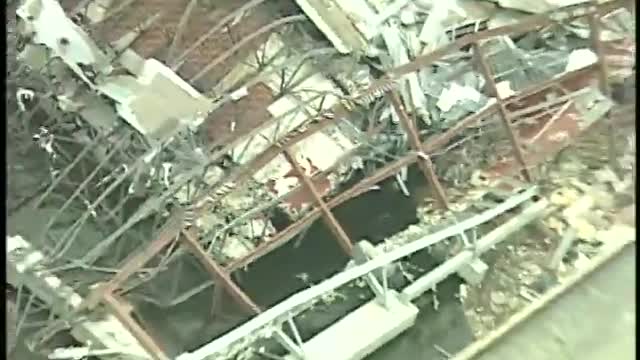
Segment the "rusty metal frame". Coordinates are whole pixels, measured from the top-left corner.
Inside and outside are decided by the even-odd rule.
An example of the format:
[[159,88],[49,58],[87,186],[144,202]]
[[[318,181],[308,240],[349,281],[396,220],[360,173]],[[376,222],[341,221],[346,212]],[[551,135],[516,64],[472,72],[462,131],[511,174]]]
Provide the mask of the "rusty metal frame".
[[175,210],[170,219],[160,231],[156,239],[149,244],[146,248],[130,257],[116,274],[111,279],[108,283],[100,285],[90,293],[80,306],[78,311],[91,310],[101,303],[107,306],[111,312],[136,339],[154,360],[165,360],[169,359],[160,346],[131,315],[132,309],[114,293],[121,284],[173,241],[177,240],[182,242],[210,274],[216,285],[222,286],[232,297],[240,305],[251,314],[259,314],[262,310],[231,278],[228,272],[217,264],[207,253],[198,242],[191,228],[181,229],[185,212],[181,209]]
[[[270,241],[259,244],[253,252],[222,267],[215,262],[201,246],[192,230],[184,226],[184,212],[180,210],[174,212],[157,237],[145,249],[129,258],[114,277],[107,283],[93,290],[83,304],[82,309],[92,309],[99,303],[105,303],[114,314],[150,354],[155,359],[167,359],[161,349],[131,316],[128,309],[114,293],[120,284],[173,241],[181,241],[204,266],[216,283],[223,287],[246,310],[254,314],[260,313],[261,309],[237,286],[229,274],[247,265],[278,247],[282,246],[319,217],[323,217],[345,252],[351,253],[352,243],[331,212],[333,208],[368,191],[371,186],[392,176],[403,168],[417,163],[427,180],[434,188],[437,200],[442,206],[447,207],[446,196],[436,175],[429,155],[449,143],[452,138],[470,126],[486,117],[498,112],[508,131],[515,156],[522,165],[528,180],[531,180],[522,155],[516,135],[508,116],[506,105],[512,101],[535,93],[562,81],[584,73],[584,69],[569,73],[523,90],[512,99],[504,100],[499,97],[489,68],[478,45],[479,41],[492,37],[524,32],[561,21],[570,21],[584,17],[595,18],[595,14],[621,7],[628,1],[616,0],[600,5],[582,5],[554,12],[555,18],[548,14],[532,16],[520,23],[467,35],[432,53],[417,57],[414,61],[391,70],[359,96],[365,97],[377,93],[386,93],[401,120],[402,125],[408,136],[413,151],[390,163],[328,201],[322,199],[312,181],[317,174],[307,176],[290,152],[291,146],[332,124],[335,120],[348,114],[350,107],[340,102],[331,111],[318,115],[307,128],[274,145],[244,166],[237,169],[216,185],[213,189],[229,182],[242,183],[252,176],[254,172],[282,153],[300,178],[303,187],[311,194],[318,206],[309,211],[301,218],[276,235]],[[474,46],[476,59],[497,101],[462,120],[458,124],[439,135],[422,142],[411,120],[404,110],[397,93],[389,84],[404,75],[429,65],[441,57],[467,46]],[[601,81],[606,82],[606,72],[597,30],[592,29],[595,47],[599,57]],[[196,212],[205,210],[201,207]]]
[[520,164],[522,171],[522,173],[526,181],[531,182],[533,179],[529,171],[523,154],[521,145],[512,123],[505,105],[499,93],[490,67],[486,60],[480,45],[477,41],[472,44],[474,57],[489,88],[490,93],[495,97],[499,114],[510,140],[513,152],[515,157]]
[[[295,222],[277,234],[267,242],[258,245],[252,253],[242,258],[234,260],[225,267],[231,272],[244,267],[273,250],[285,244],[299,233],[303,229],[321,216],[320,210],[316,208],[308,212]],[[368,191],[371,186],[392,176],[403,168],[414,164],[418,159],[418,153],[411,152],[390,163],[379,169],[368,177],[361,180],[350,188],[344,191],[326,202],[327,206],[331,209]],[[498,104],[494,102],[477,112],[458,122],[454,127],[450,128],[443,133],[428,139],[421,146],[423,154],[431,154],[445,146],[456,136],[473,124],[498,112]],[[590,66],[586,69],[580,69],[566,73],[553,79],[526,88],[504,103],[508,104],[530,96],[562,82],[583,76],[593,71],[594,67]],[[312,180],[316,175],[310,177]]]
[[290,149],[284,149],[283,154],[300,179],[305,189],[313,198],[320,210],[324,221],[336,238],[340,246],[347,255],[351,255],[353,250],[353,243],[331,211],[330,207],[325,203],[317,189],[313,183],[305,173],[301,166],[296,160]]
[[184,243],[189,249],[192,254],[198,259],[210,274],[216,284],[223,286],[224,288],[233,298],[237,302],[250,312],[256,314],[262,311],[258,305],[254,303],[248,295],[231,279],[230,275],[213,260],[202,247],[197,240],[191,229],[187,229],[182,231]]
[[[597,60],[598,74],[598,79],[600,90],[604,95],[610,97],[611,93],[611,89],[608,83],[608,71],[601,36],[601,30],[600,13],[588,15],[588,21],[590,29],[590,34],[591,46],[596,54],[598,61]],[[620,168],[617,157],[614,120],[610,116],[609,118],[607,129],[608,134],[608,159],[610,167],[615,173],[620,174]]]
[[422,146],[416,126],[415,122],[411,119],[405,110],[401,100],[396,90],[392,89],[388,94],[388,97],[392,105],[400,120],[400,122],[408,136],[409,142],[414,151],[421,153],[418,157],[417,163],[426,180],[434,190],[436,199],[441,208],[446,209],[448,208],[448,201],[444,190],[435,172],[434,166],[429,155],[422,153]]
[[[554,12],[555,19],[547,15],[534,15],[518,24],[505,26],[468,35],[458,39],[453,43],[432,53],[418,57],[410,63],[398,67],[389,71],[387,75],[377,81],[359,96],[364,97],[374,93],[385,92],[390,80],[419,69],[432,63],[442,56],[466,46],[470,45],[474,42],[491,37],[523,32],[560,21],[571,21],[597,12],[606,11],[618,8],[624,4],[624,0],[615,0],[604,4],[595,6],[590,4],[577,6],[568,10],[564,9]],[[251,177],[253,173],[280,154],[282,148],[288,148],[317,132],[331,125],[335,120],[348,114],[348,108],[339,102],[332,110],[319,115],[307,126],[305,130],[296,132],[291,136],[272,146],[247,164],[233,171],[216,185],[212,190],[217,190],[220,186],[230,183],[238,186]],[[291,232],[297,233],[294,228],[290,227],[279,234],[265,246],[259,246],[255,253],[265,255],[264,250],[275,248],[273,244],[278,244],[284,239],[292,238]],[[239,264],[247,265],[254,256],[250,255],[238,261],[234,261],[232,268],[238,268]],[[305,216],[300,220],[307,223],[310,217]],[[313,212],[311,218],[315,219],[318,213]],[[556,78],[551,84],[558,83]],[[409,161],[408,166],[414,163]],[[455,129],[461,131],[462,127]],[[454,136],[455,132],[449,135]],[[583,10],[580,14],[579,10]]]

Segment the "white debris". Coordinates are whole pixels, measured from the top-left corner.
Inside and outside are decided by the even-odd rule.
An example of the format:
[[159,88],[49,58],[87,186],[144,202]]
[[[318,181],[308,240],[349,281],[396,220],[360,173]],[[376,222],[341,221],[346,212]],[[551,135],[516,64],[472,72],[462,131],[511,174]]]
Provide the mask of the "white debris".
[[[340,11],[332,11],[327,14],[316,9],[318,2],[309,0],[296,0],[296,2],[305,13],[334,46],[340,53],[347,54],[354,50],[362,49],[366,47],[365,39],[359,35],[357,29],[347,16],[346,14]],[[331,4],[336,7],[335,2]]]
[[465,302],[463,301],[466,300],[468,296],[468,290],[467,285],[463,284],[460,284],[459,288],[458,297],[461,302]]
[[[381,34],[392,61],[393,66],[399,66],[410,62],[409,53],[403,42],[403,33],[398,26],[386,25]],[[406,75],[404,84],[408,84],[408,91],[405,90],[404,85],[400,87],[401,91],[400,93],[406,108],[410,108],[409,104],[413,105],[418,113],[426,117],[427,100],[423,90],[420,86],[419,78],[416,73]],[[426,121],[428,124],[428,117]]]
[[400,173],[398,173],[395,175],[395,179],[399,189],[406,197],[410,197],[411,195]]
[[237,101],[248,95],[250,95],[246,86],[244,86],[240,88],[233,92],[229,95],[232,100]]
[[36,93],[32,90],[23,88],[18,88],[17,92],[16,93],[16,97],[19,109],[22,113],[26,111],[26,107],[24,103],[24,101],[30,101],[34,98],[35,94]]
[[498,93],[498,97],[501,99],[505,99],[515,95],[515,91],[511,88],[511,84],[510,81],[505,80],[500,82],[496,84],[496,88]]
[[16,14],[24,21],[28,32],[32,33],[34,43],[46,45],[52,52],[52,57],[60,57],[72,70],[88,84],[92,84],[78,64],[92,65],[95,70],[99,71],[106,70],[109,65],[109,60],[83,30],[68,18],[58,1],[52,0],[25,0],[22,5],[16,10]]
[[415,24],[418,20],[417,14],[416,14],[415,10],[409,7],[402,9],[399,15],[400,22],[404,25],[411,25]]
[[586,255],[580,252],[578,252],[577,257],[573,263],[574,268],[579,270],[582,269],[589,267],[592,262]]
[[490,297],[491,303],[497,305],[497,306],[501,306],[506,304],[508,300],[506,295],[504,292],[500,291],[494,291],[490,293]]
[[297,177],[283,177],[285,178],[273,179],[275,180],[273,184],[274,188],[273,189],[275,193],[278,197],[286,194],[297,186],[299,182]]
[[170,187],[169,177],[173,164],[167,162],[163,162],[165,163],[162,163],[163,173],[163,181],[164,185],[168,188]]
[[592,50],[584,48],[585,49],[579,49],[572,51],[569,55],[567,64],[565,70],[567,72],[574,71],[586,67],[595,63],[598,61],[598,57]]
[[90,357],[110,355],[134,355],[129,353],[124,349],[91,349],[88,347],[72,347],[68,348],[56,348],[48,355],[47,359],[64,359],[79,360],[84,359]]
[[234,236],[235,237],[228,237],[226,240],[222,249],[222,253],[227,257],[233,259],[238,259],[250,254],[254,249],[248,245],[247,241]]
[[160,146],[157,146],[153,148],[150,153],[144,156],[143,161],[148,164],[151,162],[160,151],[161,150]]
[[424,51],[426,52],[431,51],[447,42],[448,40],[446,36],[446,21],[452,12],[462,17],[465,17],[465,12],[458,5],[455,1],[439,2],[436,5],[434,4],[424,24],[420,33],[419,38],[422,42],[426,44]]
[[446,112],[450,111],[453,107],[455,105],[463,100],[470,100],[478,103],[481,99],[481,95],[476,89],[466,86],[461,86],[456,83],[451,83],[450,88],[444,88],[440,96],[436,105],[441,111]]
[[95,0],[90,2],[87,6],[86,13],[86,17],[90,20],[92,24],[98,23],[104,20],[114,0]]

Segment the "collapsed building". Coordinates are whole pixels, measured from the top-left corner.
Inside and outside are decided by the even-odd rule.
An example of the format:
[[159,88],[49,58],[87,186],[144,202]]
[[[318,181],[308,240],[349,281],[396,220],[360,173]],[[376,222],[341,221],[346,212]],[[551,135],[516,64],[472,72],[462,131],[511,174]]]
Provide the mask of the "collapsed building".
[[[544,213],[544,204],[533,201],[542,165],[594,124],[622,116],[615,89],[635,87],[635,4],[629,1],[539,1],[533,8],[521,1],[467,1],[297,0],[205,1],[103,0],[25,0],[13,5],[17,19],[8,36],[16,55],[9,63],[8,138],[9,159],[20,161],[9,171],[8,284],[25,288],[51,311],[52,320],[32,337],[32,345],[46,344],[52,335],[66,328],[84,347],[61,349],[51,359],[86,355],[128,359],[183,359],[260,358],[272,353],[287,358],[362,358],[415,323],[418,309],[410,302],[454,272],[469,282],[479,282],[486,267],[477,256],[508,236],[474,238],[475,228],[499,216],[508,219],[519,206],[528,204],[520,227]],[[415,219],[381,238],[347,228],[335,217],[337,207],[376,192],[391,191],[394,197],[414,198]],[[297,259],[283,249],[303,246],[307,230],[321,219],[336,250]],[[440,253],[445,266],[407,276],[401,265],[412,253]],[[310,267],[325,263],[323,271],[304,270],[277,279],[294,263]],[[33,159],[23,160],[31,143],[41,151]],[[335,309],[334,315],[318,316],[318,308]],[[357,338],[339,346],[332,345],[346,336]],[[268,267],[283,267],[281,272],[268,273]],[[73,349],[82,355],[63,355]],[[21,170],[29,176],[10,175]]]

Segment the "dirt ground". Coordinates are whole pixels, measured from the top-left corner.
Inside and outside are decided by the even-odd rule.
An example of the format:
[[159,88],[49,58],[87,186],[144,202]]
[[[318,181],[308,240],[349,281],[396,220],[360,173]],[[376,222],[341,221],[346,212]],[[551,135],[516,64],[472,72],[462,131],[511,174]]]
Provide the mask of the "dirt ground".
[[618,149],[622,178],[618,178],[607,164],[607,124],[600,124],[581,136],[578,142],[560,153],[557,158],[545,165],[538,175],[544,194],[552,204],[566,207],[586,195],[594,200],[594,206],[582,220],[572,223],[578,238],[556,269],[550,269],[550,261],[562,236],[569,226],[562,213],[556,212],[532,226],[526,228],[483,256],[483,260],[488,263],[489,269],[481,286],[461,285],[461,293],[467,318],[476,338],[480,337],[499,326],[541,294],[573,272],[587,265],[602,245],[601,239],[596,236],[597,231],[607,229],[611,224],[621,222],[635,227],[634,185],[632,176],[635,156],[634,140],[635,129],[617,129]]
[[521,354],[527,354],[525,358],[534,360],[559,359],[610,359],[629,360],[635,358],[635,286],[629,286],[635,283],[635,244],[630,244],[617,254],[558,297],[549,305],[532,314],[526,321],[514,327],[474,358],[478,360],[491,360],[516,358]]

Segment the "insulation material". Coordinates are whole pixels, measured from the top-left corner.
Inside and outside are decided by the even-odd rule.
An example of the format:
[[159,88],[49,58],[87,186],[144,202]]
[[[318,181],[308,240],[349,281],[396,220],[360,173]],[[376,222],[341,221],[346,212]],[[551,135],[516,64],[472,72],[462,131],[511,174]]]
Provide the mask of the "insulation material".
[[588,49],[578,49],[570,53],[568,58],[568,62],[566,66],[565,71],[566,72],[574,71],[588,66],[594,64],[598,61],[598,57],[592,50]]

